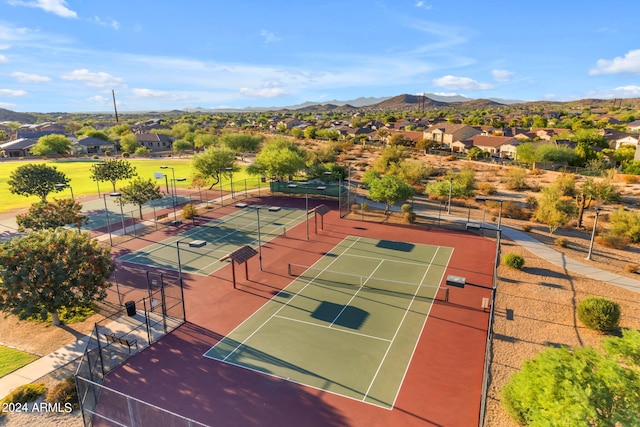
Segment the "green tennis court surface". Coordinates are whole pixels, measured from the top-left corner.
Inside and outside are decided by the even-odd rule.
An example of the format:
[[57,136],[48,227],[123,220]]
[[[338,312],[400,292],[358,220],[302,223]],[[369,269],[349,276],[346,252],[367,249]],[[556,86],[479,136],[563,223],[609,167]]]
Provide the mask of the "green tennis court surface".
[[452,252],[452,248],[371,239],[350,236],[310,267],[289,264],[290,273],[296,279],[206,353],[206,357],[390,409],[394,404],[434,299],[446,299],[446,289],[439,288]]
[[[181,272],[188,272],[197,274],[208,275],[227,264],[226,261],[218,260],[238,248],[245,245],[258,246],[258,213],[253,207],[247,207],[222,218],[205,222],[200,219],[201,225],[182,233],[118,258],[121,261],[172,270],[178,270],[178,241],[182,242],[180,249]],[[305,212],[302,210],[282,207],[279,211],[271,211],[266,207],[260,207],[260,234],[262,244],[292,228],[305,220]],[[197,240],[206,242],[205,246],[194,248],[190,247],[188,243]]]

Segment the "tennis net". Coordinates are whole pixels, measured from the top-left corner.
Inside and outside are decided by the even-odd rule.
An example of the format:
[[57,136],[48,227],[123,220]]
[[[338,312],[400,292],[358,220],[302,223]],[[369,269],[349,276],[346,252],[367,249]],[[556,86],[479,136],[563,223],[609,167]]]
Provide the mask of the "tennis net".
[[402,295],[418,299],[438,300],[448,302],[449,296],[449,288],[438,286],[419,284],[347,273],[335,271],[292,263],[288,263],[288,274],[306,282],[316,285],[323,285],[348,289],[360,288],[379,293],[386,293],[396,295]]

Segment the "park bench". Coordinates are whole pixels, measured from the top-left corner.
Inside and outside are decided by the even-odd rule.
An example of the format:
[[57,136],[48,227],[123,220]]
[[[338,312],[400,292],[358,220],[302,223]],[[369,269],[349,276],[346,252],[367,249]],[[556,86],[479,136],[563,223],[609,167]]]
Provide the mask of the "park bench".
[[104,334],[106,339],[107,343],[115,343],[123,345],[128,347],[129,353],[131,353],[131,349],[134,345],[136,350],[138,349],[137,340],[129,340],[119,337],[112,333],[108,334]]

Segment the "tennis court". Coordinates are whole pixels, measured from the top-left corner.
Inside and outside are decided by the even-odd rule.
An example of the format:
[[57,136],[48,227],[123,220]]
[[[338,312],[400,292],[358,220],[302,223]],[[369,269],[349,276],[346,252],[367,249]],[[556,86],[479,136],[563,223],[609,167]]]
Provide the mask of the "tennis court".
[[348,236],[311,266],[289,264],[289,273],[294,281],[205,353],[206,357],[388,409],[393,408],[434,300],[447,300],[448,290],[440,286],[454,248]]
[[[305,211],[292,208],[251,205],[219,219],[197,218],[198,226],[178,235],[169,238],[141,249],[119,257],[119,261],[172,270],[178,270],[178,251],[179,251],[181,271],[201,275],[209,275],[228,263],[218,260],[241,246],[249,245],[257,247],[259,236],[263,244],[279,235],[285,234],[287,229],[294,227],[305,220]],[[199,240],[199,247],[192,247],[188,244]],[[258,214],[260,219],[260,227],[258,227]]]

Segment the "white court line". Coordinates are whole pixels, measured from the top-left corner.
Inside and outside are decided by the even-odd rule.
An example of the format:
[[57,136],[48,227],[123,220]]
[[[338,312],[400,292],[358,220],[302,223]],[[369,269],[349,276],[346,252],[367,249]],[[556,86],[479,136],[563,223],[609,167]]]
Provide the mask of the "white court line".
[[361,284],[358,289],[352,296],[348,302],[344,305],[342,309],[334,319],[329,326],[331,328],[342,314],[345,310],[356,297],[357,295],[363,288],[366,283],[372,276],[380,267],[383,263],[385,259],[381,259],[379,263],[376,267],[369,275],[366,280],[362,283]]
[[278,315],[275,315],[274,318],[278,318],[291,321],[305,324],[321,328],[327,329],[331,329],[332,331],[336,331],[372,339],[387,342],[391,342],[391,340],[384,338],[379,337],[342,329],[331,328],[331,326],[324,325],[306,321]]
[[[290,302],[312,283],[309,282],[304,286],[297,292],[284,304],[273,314],[267,319],[246,338],[231,352],[222,360],[225,361],[237,350],[242,346],[256,333],[269,322],[272,318],[280,313],[284,308],[288,306]],[[328,268],[335,262],[339,259],[339,255],[331,261],[322,271],[324,271]],[[361,239],[359,237],[351,243],[343,252],[346,252],[350,248]]]
[[[433,307],[434,303],[432,302],[426,315],[423,322],[418,338],[415,342],[414,347],[412,351],[411,356],[407,364],[400,384],[403,384],[407,374],[419,342],[421,336],[423,332],[430,314],[430,312]],[[443,279],[450,261],[453,254],[454,248],[450,248],[451,251],[444,268],[442,269],[442,273],[438,282],[438,288],[440,288],[440,284]],[[392,407],[394,407],[400,392],[400,387],[399,387],[395,396]]]
[[354,257],[367,259],[376,260],[382,260],[390,262],[405,264],[423,267],[424,263],[415,262],[411,261],[398,260],[394,259],[386,259],[382,258],[372,257],[362,255],[348,254],[343,255],[345,256]]
[[[414,301],[420,288],[417,288],[412,299],[399,324],[383,357],[363,398],[363,402],[367,398],[372,387],[378,375],[401,328],[408,313],[410,308]],[[422,284],[428,273],[438,252],[440,248],[439,246],[435,252],[424,274],[420,283]],[[399,383],[398,391],[401,387],[402,383]],[[419,341],[419,336],[418,338],[416,341]]]

